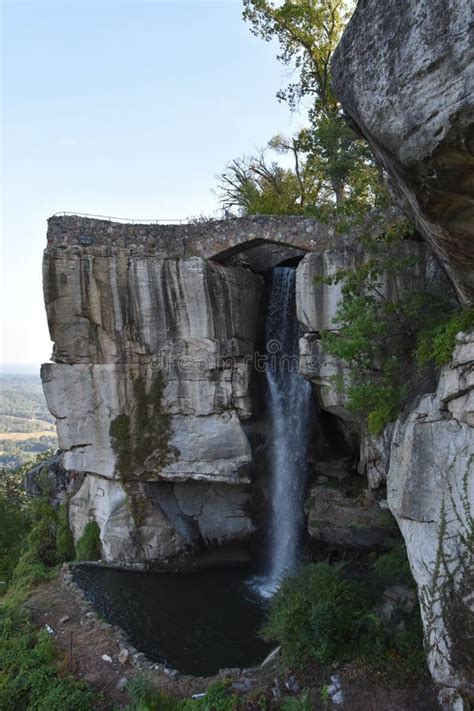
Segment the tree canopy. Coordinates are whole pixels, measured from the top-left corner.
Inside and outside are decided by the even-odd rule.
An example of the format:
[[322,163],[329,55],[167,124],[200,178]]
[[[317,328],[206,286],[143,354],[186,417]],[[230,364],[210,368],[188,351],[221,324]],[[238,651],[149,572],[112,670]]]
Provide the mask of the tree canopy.
[[286,0],[281,5],[267,0],[244,0],[243,18],[251,24],[251,31],[265,40],[277,39],[280,46],[279,60],[288,65],[292,65],[299,74],[298,80],[279,92],[278,97],[288,102],[294,107],[302,97],[312,96],[316,113],[331,114],[337,110],[337,101],[332,93],[330,83],[330,65],[332,56],[349,16],[346,0]]
[[[276,39],[280,47],[279,59],[285,64],[293,67],[298,79],[277,93],[278,99],[288,102],[294,110],[302,99],[309,100],[308,116],[310,125],[291,137],[275,135],[260,154],[231,161],[219,177],[218,193],[222,207],[227,211],[237,210],[238,214],[313,214],[323,218],[335,208],[349,212],[371,208],[384,197],[383,174],[376,165],[366,142],[351,129],[345,121],[341,107],[331,90],[331,59],[349,16],[349,8],[346,0],[286,0],[280,4],[266,0],[244,0],[243,18],[251,24],[251,32],[267,41]],[[286,155],[285,167],[276,159]]]

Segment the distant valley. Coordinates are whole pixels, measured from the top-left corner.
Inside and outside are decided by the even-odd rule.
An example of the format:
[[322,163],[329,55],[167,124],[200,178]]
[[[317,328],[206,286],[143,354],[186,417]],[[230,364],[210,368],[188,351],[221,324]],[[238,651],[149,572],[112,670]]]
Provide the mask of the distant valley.
[[50,449],[57,449],[57,439],[54,419],[47,409],[39,374],[34,373],[33,367],[17,366],[16,371],[14,366],[2,367],[0,374],[0,468],[5,469],[12,469],[23,464],[37,455]]

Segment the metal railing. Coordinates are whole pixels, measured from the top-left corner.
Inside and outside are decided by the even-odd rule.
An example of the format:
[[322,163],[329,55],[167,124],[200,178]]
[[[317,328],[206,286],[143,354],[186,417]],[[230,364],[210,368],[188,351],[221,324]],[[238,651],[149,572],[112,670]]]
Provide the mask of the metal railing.
[[122,222],[130,224],[187,224],[189,220],[185,219],[132,219],[94,214],[66,211],[62,211],[54,213],[53,217],[60,216],[76,216],[102,220],[112,222]]

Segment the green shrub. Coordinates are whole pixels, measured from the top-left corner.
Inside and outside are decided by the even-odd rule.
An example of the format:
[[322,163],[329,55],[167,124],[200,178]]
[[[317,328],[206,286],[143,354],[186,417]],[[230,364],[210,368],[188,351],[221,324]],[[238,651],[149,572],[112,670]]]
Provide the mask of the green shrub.
[[419,366],[423,366],[431,362],[435,363],[438,367],[450,362],[456,342],[456,336],[459,332],[474,329],[474,308],[470,308],[462,311],[456,311],[448,316],[444,316],[440,323],[436,323],[425,329],[420,333],[417,345],[416,356]]
[[239,708],[239,697],[235,694],[229,693],[229,687],[230,681],[224,680],[213,683],[208,688],[205,697],[196,700],[188,699],[182,701],[178,707],[179,711],[237,711]]
[[277,640],[282,646],[283,660],[291,666],[300,666],[312,659],[325,663],[331,663],[339,657],[351,641],[354,618],[357,608],[356,590],[350,581],[344,578],[340,566],[332,566],[326,563],[316,563],[306,567],[297,575],[284,581],[272,603],[268,618],[262,630],[263,637]]
[[131,700],[131,704],[127,706],[127,711],[177,711],[177,702],[166,694],[156,689],[151,683],[142,673],[129,680],[127,687]]
[[68,512],[68,508],[66,504],[62,504],[59,508],[57,514],[56,546],[58,559],[62,562],[72,561],[75,557],[75,550],[74,541],[69,523]]
[[76,561],[93,561],[100,560],[101,555],[100,529],[97,522],[93,521],[86,524],[82,535],[77,543],[76,550]]
[[21,555],[25,539],[29,529],[29,523],[27,515],[20,505],[18,505],[11,501],[4,495],[0,493],[0,579],[2,583],[0,586],[0,595],[3,594]]
[[31,528],[24,545],[22,553],[14,570],[5,600],[6,606],[13,608],[25,600],[34,586],[51,578],[57,573],[57,565],[59,561],[56,546],[56,510],[46,502],[39,500],[31,502],[29,513],[31,524]]
[[129,681],[127,688],[131,698],[131,704],[127,706],[127,711],[239,711],[239,697],[235,694],[229,694],[229,681],[225,680],[216,682],[210,685],[204,697],[200,699],[175,699],[155,688],[144,675],[140,674]]
[[297,698],[290,698],[284,700],[281,707],[282,711],[314,711],[314,706],[307,693],[304,693],[301,697]]
[[374,435],[380,434],[386,425],[396,417],[399,406],[406,394],[404,388],[394,385],[387,385],[382,383],[370,382],[351,385],[348,391],[348,397],[351,409],[356,412],[366,413],[369,432]]
[[375,586],[382,589],[397,584],[402,584],[411,587],[415,587],[415,583],[412,576],[410,567],[406,553],[405,547],[402,541],[395,540],[386,542],[386,546],[389,550],[381,554],[377,559],[374,565],[372,573],[372,577]]
[[295,576],[285,581],[273,600],[262,633],[265,638],[270,638],[281,644],[283,661],[289,666],[302,667],[313,661],[328,664],[334,662],[350,662],[359,663],[381,673],[389,672],[402,678],[417,676],[426,672],[420,616],[417,606],[412,612],[396,611],[396,624],[388,623],[377,613],[377,606],[386,584],[404,583],[408,578],[406,562],[396,549],[380,557],[378,564],[362,579],[349,579],[342,566],[317,563],[305,567]]

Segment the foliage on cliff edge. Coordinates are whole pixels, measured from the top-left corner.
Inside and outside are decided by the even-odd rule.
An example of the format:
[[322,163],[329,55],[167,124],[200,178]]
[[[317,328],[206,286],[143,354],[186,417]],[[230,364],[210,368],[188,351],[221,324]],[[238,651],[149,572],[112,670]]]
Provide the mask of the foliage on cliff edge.
[[0,708],[10,711],[20,709],[34,709],[38,711],[91,711],[98,708],[99,696],[85,684],[76,680],[70,672],[65,659],[61,657],[53,640],[46,630],[38,630],[32,625],[28,612],[22,606],[35,586],[57,575],[60,564],[73,556],[72,540],[68,527],[65,506],[55,510],[48,502],[47,497],[27,502],[21,489],[20,482],[26,467],[22,468],[8,474],[9,484],[3,482],[0,492],[0,513],[2,517],[2,537],[0,541],[0,568],[7,584],[4,594],[0,601]]

